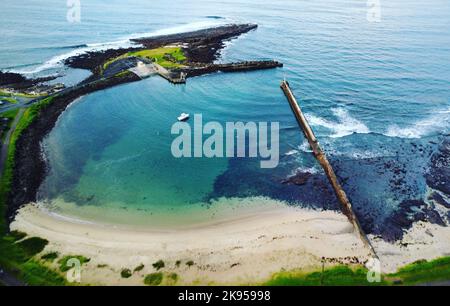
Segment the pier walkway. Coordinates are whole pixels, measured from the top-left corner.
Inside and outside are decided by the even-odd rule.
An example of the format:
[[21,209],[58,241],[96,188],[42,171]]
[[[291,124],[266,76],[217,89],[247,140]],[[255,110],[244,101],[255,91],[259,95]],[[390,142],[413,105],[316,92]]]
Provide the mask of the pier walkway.
[[281,84],[281,88],[288,100],[292,110],[299,124],[313,151],[314,155],[324,170],[327,177],[342,207],[343,213],[346,215],[350,222],[358,233],[361,239],[370,252],[373,257],[378,258],[374,249],[363,230],[356,216],[353,211],[352,206],[345,192],[339,182],[332,167],[325,154],[322,150],[315,135],[296,100],[294,95],[291,90],[287,81],[283,81]]

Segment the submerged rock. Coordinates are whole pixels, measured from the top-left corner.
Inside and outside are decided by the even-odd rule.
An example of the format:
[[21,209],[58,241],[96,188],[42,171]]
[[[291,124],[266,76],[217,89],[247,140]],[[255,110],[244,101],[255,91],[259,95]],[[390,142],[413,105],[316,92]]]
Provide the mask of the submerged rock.
[[312,175],[310,172],[297,172],[296,174],[290,177],[289,177],[281,182],[283,184],[287,184],[302,185],[306,184],[308,180]]
[[441,144],[436,152],[432,155],[430,163],[430,168],[428,173],[426,177],[427,184],[432,188],[440,191],[450,196],[450,138],[448,135]]
[[450,204],[442,195],[437,192],[433,192],[428,198],[430,200],[432,200],[441,205],[447,208],[448,209],[450,209]]

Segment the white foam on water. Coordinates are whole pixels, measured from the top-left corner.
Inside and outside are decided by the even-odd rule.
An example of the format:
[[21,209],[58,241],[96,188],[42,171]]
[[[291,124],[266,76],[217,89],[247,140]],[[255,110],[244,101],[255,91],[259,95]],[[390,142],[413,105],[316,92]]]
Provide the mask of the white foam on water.
[[385,135],[390,137],[409,138],[419,138],[430,135],[434,133],[447,132],[450,127],[450,108],[435,112],[424,118],[417,121],[411,125],[406,127],[400,127],[395,124],[389,126],[385,134]]
[[298,153],[298,150],[293,149],[291,150],[290,150],[283,155],[287,156],[290,156]]
[[172,34],[183,33],[200,30],[204,29],[218,27],[227,23],[223,20],[208,20],[204,21],[200,21],[173,27],[158,30],[150,32],[140,33],[135,33],[130,35],[125,38],[128,39],[132,39],[143,38],[154,37],[164,35],[168,35]]
[[333,115],[336,117],[337,121],[333,121],[319,117],[317,117],[311,114],[307,114],[305,115],[311,125],[316,126],[321,126],[326,128],[333,132],[329,137],[337,138],[346,136],[355,133],[359,133],[361,134],[366,133],[370,133],[370,131],[366,125],[349,114],[348,111],[342,108],[336,108],[332,109]]
[[209,28],[215,27],[226,24],[225,20],[209,20],[205,21],[200,21],[174,27],[167,28],[145,33],[134,33],[125,37],[120,38],[116,41],[112,41],[108,42],[87,44],[82,47],[76,48],[68,52],[57,55],[42,64],[36,66],[17,69],[11,69],[8,71],[23,74],[34,74],[48,70],[62,67],[65,60],[71,57],[80,55],[89,52],[98,51],[102,51],[110,49],[117,49],[135,47],[141,46],[131,41],[131,39],[152,37],[172,34],[189,32]]
[[120,40],[118,41],[102,43],[88,44],[84,47],[77,48],[68,52],[55,56],[50,59],[42,64],[32,67],[33,68],[14,69],[8,70],[15,73],[26,74],[35,74],[44,71],[48,70],[62,67],[65,60],[71,57],[94,51],[102,51],[110,49],[116,49],[133,47],[138,45],[133,43],[129,40]]
[[286,177],[292,177],[298,174],[299,173],[305,173],[316,174],[320,172],[320,169],[315,166],[311,167],[299,166],[291,171],[289,175]]

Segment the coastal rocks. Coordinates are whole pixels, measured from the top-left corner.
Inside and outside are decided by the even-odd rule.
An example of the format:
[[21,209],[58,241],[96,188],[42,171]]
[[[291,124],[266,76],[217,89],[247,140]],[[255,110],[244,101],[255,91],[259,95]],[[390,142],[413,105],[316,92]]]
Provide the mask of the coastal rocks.
[[93,51],[71,57],[65,60],[64,64],[73,68],[86,69],[94,72],[108,60],[122,55],[129,52],[147,49],[152,49],[171,44],[180,44],[184,45],[183,49],[187,57],[189,62],[196,63],[212,63],[218,56],[220,51],[224,46],[224,41],[233,38],[257,28],[257,25],[251,24],[233,24],[224,26],[190,32],[164,35],[146,38],[133,39],[132,42],[136,43],[136,47],[132,48],[112,49],[101,51]]
[[18,208],[25,204],[36,201],[38,189],[43,181],[47,172],[46,164],[41,153],[41,140],[51,131],[60,115],[72,101],[81,96],[89,93],[125,83],[140,80],[140,78],[133,74],[127,74],[120,77],[109,78],[97,82],[75,87],[67,90],[54,97],[52,102],[46,105],[39,113],[37,117],[21,134],[16,143],[16,147],[13,179],[10,191],[7,198],[7,212],[8,222],[12,221]]
[[27,79],[21,75],[16,73],[2,72],[0,70],[0,86],[4,86],[4,85],[20,83],[26,81]]
[[115,58],[124,54],[128,52],[140,50],[142,48],[124,48],[122,49],[112,49],[101,51],[94,51],[85,53],[71,57],[67,58],[64,62],[65,65],[72,68],[85,69],[89,70],[95,74],[95,69],[103,65],[108,59]]
[[401,202],[396,212],[391,215],[375,233],[381,235],[384,240],[391,242],[393,242],[402,238],[406,230],[410,229],[415,222],[423,221],[442,226],[446,226],[446,223],[439,213],[433,207],[421,200],[406,200]]
[[450,209],[450,204],[442,195],[435,191],[436,192],[431,193],[428,199],[433,201],[443,206],[448,209]]
[[300,186],[300,185],[304,185],[312,175],[310,172],[298,172],[293,176],[289,177],[286,179],[281,181],[282,184],[292,184]]
[[43,83],[53,80],[57,78],[57,76],[52,76],[30,79],[25,77],[20,74],[7,72],[0,72],[0,87],[7,88],[14,90],[20,90],[25,92],[30,91],[40,91],[39,88],[43,86],[47,88],[50,87],[55,87],[53,86],[43,85]]
[[188,45],[184,50],[190,62],[205,63],[212,63],[218,56],[219,52],[224,46],[224,41],[241,35],[257,28],[257,25],[253,24],[232,24],[223,26],[190,32],[165,35],[147,38],[135,39],[131,41],[141,44],[146,48],[156,48],[165,45],[179,43]]
[[430,167],[429,171],[426,176],[426,181],[428,185],[432,188],[440,191],[450,196],[450,138],[448,135],[440,145],[437,151],[432,155],[430,163]]
[[188,77],[198,76],[211,73],[220,72],[237,72],[257,70],[270,69],[279,67],[283,67],[283,64],[277,61],[246,61],[244,62],[233,63],[223,64],[208,64],[203,66],[186,68],[187,69],[181,69],[179,70],[186,73]]

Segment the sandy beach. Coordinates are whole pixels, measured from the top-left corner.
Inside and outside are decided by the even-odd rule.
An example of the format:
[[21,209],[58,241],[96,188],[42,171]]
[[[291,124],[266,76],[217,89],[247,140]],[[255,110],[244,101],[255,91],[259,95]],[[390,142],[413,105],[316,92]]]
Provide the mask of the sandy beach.
[[[29,204],[20,210],[11,226],[11,230],[19,230],[34,236],[45,238],[50,241],[43,253],[56,251],[63,255],[84,255],[91,259],[82,269],[82,283],[108,285],[142,285],[144,276],[157,270],[151,264],[162,259],[166,266],[161,270],[165,273],[177,273],[179,277],[177,284],[254,284],[267,280],[274,273],[284,270],[301,269],[306,271],[320,268],[322,257],[327,258],[329,266],[334,262],[348,263],[366,261],[368,253],[344,215],[329,211],[317,211],[295,208],[284,205],[267,205],[259,209],[238,211],[233,214],[227,214],[200,225],[170,230],[166,228],[116,227],[107,224],[87,223],[52,215],[35,204]],[[124,267],[132,270],[142,264],[146,266],[127,280],[119,274]],[[189,267],[185,264],[189,261],[194,261],[194,265]],[[177,268],[176,261],[182,261]]]

